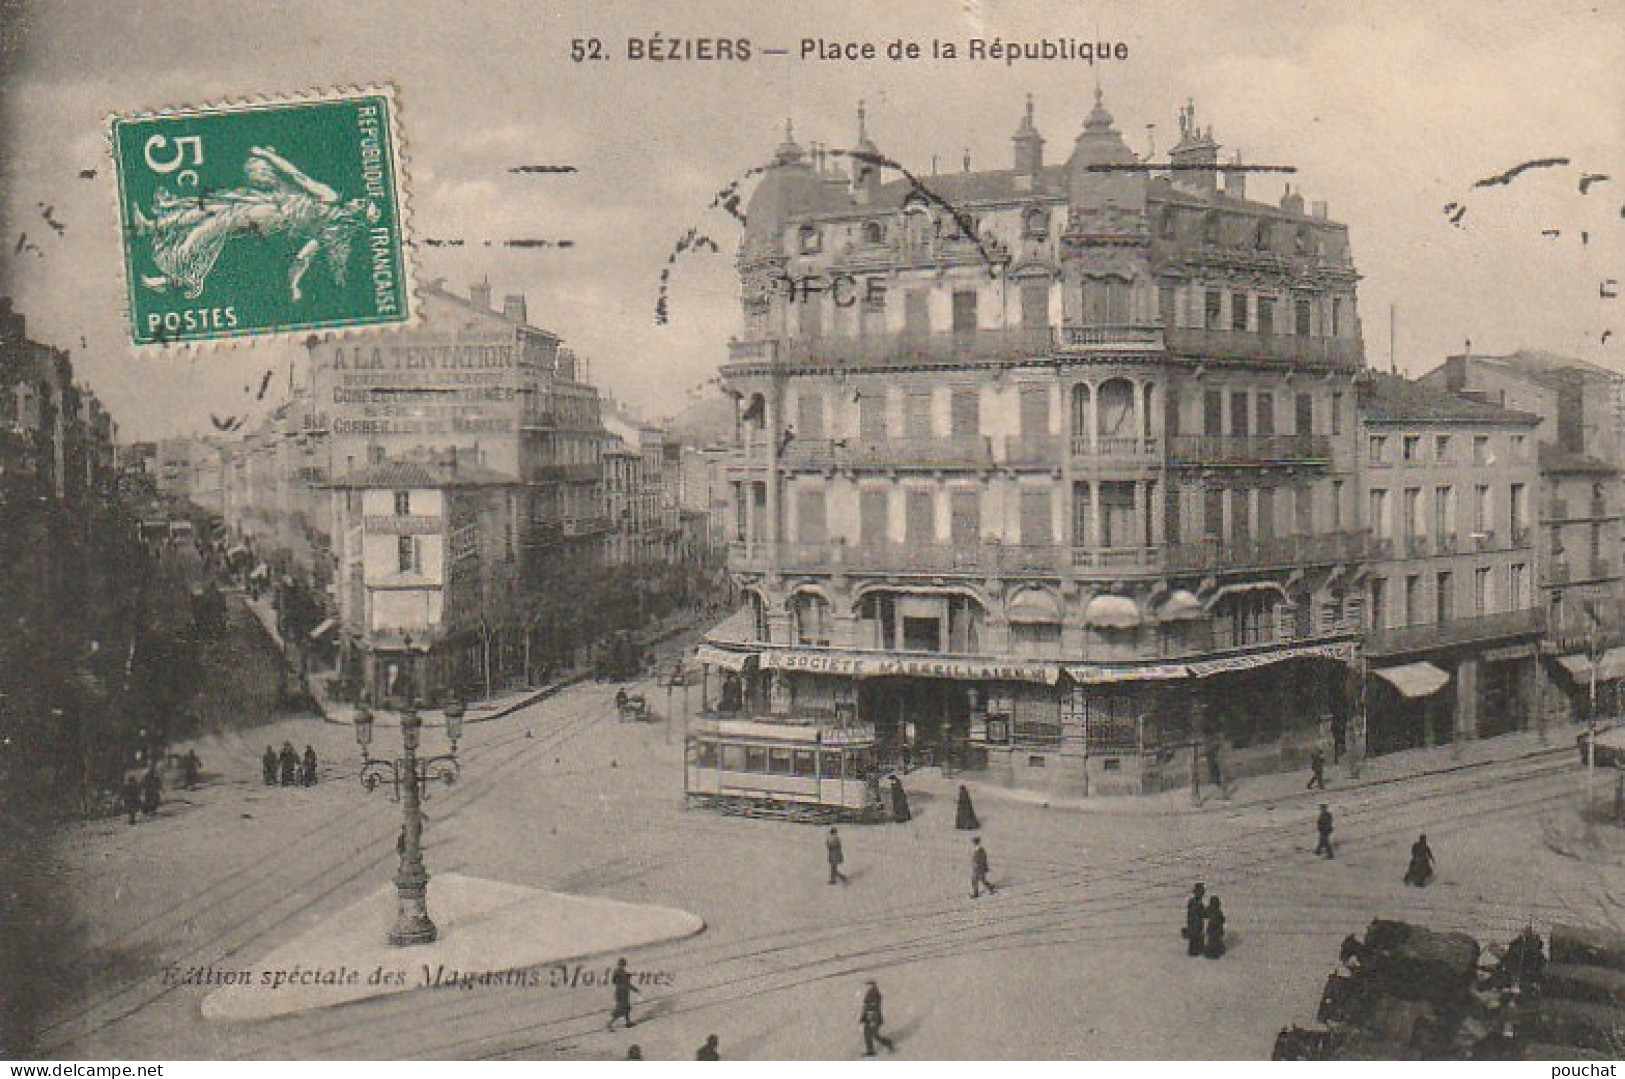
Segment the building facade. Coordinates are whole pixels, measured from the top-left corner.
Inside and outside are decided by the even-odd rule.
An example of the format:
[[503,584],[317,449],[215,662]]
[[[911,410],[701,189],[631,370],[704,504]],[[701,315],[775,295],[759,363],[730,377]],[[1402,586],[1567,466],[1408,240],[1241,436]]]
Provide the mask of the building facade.
[[[711,659],[740,675],[739,707],[777,722],[869,726],[894,758],[948,757],[1014,782],[1079,793],[1152,790],[1188,782],[1191,774],[1280,767],[1349,721],[1370,536],[1362,522],[1355,381],[1364,366],[1347,229],[1290,191],[1276,204],[1247,199],[1240,172],[1218,187],[1218,145],[1185,108],[1170,174],[1149,174],[1126,145],[1098,96],[1067,161],[1046,165],[1030,101],[1013,137],[1012,168],[931,177],[926,187],[886,176],[860,156],[848,172],[785,138],[752,198],[738,264],[743,290],[743,337],[731,345],[723,386],[739,400],[740,434],[723,468],[731,490],[731,566],[751,613],[713,633]],[[858,149],[876,154],[860,115]]]
[[1543,613],[1537,593],[1540,571],[1535,531],[1540,476],[1535,436],[1540,417],[1381,374],[1362,387],[1361,416],[1369,521],[1378,546],[1367,575],[1369,629],[1365,649],[1369,670],[1366,729],[1368,751],[1383,752],[1506,733],[1528,727],[1539,715],[1537,665]]

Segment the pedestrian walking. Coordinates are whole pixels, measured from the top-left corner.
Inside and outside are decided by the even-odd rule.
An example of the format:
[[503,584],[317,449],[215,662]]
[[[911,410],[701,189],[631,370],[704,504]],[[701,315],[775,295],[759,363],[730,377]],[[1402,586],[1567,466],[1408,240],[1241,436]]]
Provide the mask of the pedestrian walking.
[[1203,954],[1204,944],[1204,928],[1206,919],[1205,896],[1205,886],[1201,883],[1196,883],[1193,888],[1192,894],[1187,902],[1185,924],[1183,935],[1187,941],[1187,954],[1192,957],[1199,957]]
[[153,764],[148,766],[141,783],[141,806],[143,814],[150,817],[157,814],[161,800],[162,781],[157,766]]
[[644,1059],[640,1045],[634,1044],[628,1048],[625,1059],[631,1061],[633,1060],[640,1061]]
[[861,1004],[860,1021],[865,1046],[864,1056],[876,1056],[875,1047],[877,1042],[885,1047],[888,1052],[895,1052],[895,1042],[881,1032],[884,1024],[882,995],[875,980],[868,980]]
[[318,757],[313,748],[308,743],[302,756],[301,784],[307,787],[316,785],[317,780]]
[[832,826],[826,839],[827,856],[829,868],[828,884],[848,883],[848,879],[841,869],[844,859],[842,844],[837,828]]
[[890,777],[890,792],[893,818],[896,823],[905,823],[911,820],[911,812],[907,796],[901,780],[893,773]]
[[1312,773],[1305,789],[1325,789],[1325,771],[1326,761],[1324,752],[1317,746],[1311,753],[1310,764]]
[[1325,803],[1320,805],[1316,825],[1319,840],[1314,852],[1317,855],[1324,854],[1326,858],[1330,859],[1334,858],[1332,835],[1334,828],[1333,816]]
[[972,894],[974,899],[980,896],[980,889],[985,887],[990,895],[995,893],[996,889],[988,879],[989,869],[989,861],[986,849],[982,845],[980,837],[973,837],[972,860]]
[[194,750],[189,749],[182,759],[183,784],[184,788],[189,791],[194,789],[198,781],[201,768],[201,760]]
[[632,982],[631,975],[627,968],[627,961],[624,957],[619,959],[611,977],[614,997],[614,1009],[606,1029],[613,1029],[616,1019],[623,1019],[628,1029],[635,1025],[631,1012],[631,994],[641,991]]
[[1226,950],[1225,931],[1226,920],[1219,899],[1216,895],[1209,898],[1206,913],[1204,950],[1202,954],[1211,959],[1217,959],[1223,956]]
[[972,803],[968,790],[962,783],[959,787],[956,817],[956,830],[979,830],[980,823]]
[[269,786],[276,786],[278,779],[279,758],[271,746],[267,745],[265,754],[262,760],[264,783]]
[[1435,874],[1435,865],[1434,856],[1428,844],[1426,835],[1422,834],[1411,849],[1410,863],[1404,878],[1404,884],[1425,887],[1430,883]]
[[137,815],[141,808],[142,802],[142,795],[140,783],[132,773],[126,776],[122,790],[122,796],[123,806],[128,818],[128,823],[134,826],[137,822]]
[[295,785],[299,764],[298,756],[290,742],[285,742],[279,757],[280,773],[280,781],[282,786],[286,787]]
[[695,1059],[699,1061],[721,1061],[717,1034],[713,1034],[708,1036],[704,1045],[696,1052]]

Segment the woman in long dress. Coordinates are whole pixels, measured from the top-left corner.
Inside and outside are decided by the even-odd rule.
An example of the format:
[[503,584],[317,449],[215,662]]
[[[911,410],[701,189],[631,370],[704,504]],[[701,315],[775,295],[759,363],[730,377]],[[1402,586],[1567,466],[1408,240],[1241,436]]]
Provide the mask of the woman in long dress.
[[1226,919],[1217,895],[1210,897],[1207,908],[1204,941],[1204,953],[1206,957],[1214,959],[1220,958],[1226,951],[1225,931]]
[[911,820],[911,813],[906,793],[898,777],[893,773],[889,778],[893,818],[895,822],[904,823]]
[[956,818],[956,830],[979,830],[981,825],[975,811],[967,788],[962,783],[959,788]]

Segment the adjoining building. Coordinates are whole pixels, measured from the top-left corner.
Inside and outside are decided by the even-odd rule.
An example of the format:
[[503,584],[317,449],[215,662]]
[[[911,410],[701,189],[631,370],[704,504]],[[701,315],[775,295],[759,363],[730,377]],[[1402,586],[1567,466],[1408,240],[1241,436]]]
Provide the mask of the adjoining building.
[[1539,713],[1537,663],[1543,612],[1536,594],[1538,573],[1534,526],[1539,478],[1535,433],[1541,418],[1392,376],[1377,375],[1362,387],[1361,414],[1369,522],[1379,546],[1367,574],[1369,629],[1365,648],[1369,669],[1366,708],[1367,750],[1376,753],[1494,735],[1527,728]]
[[1347,228],[1290,190],[1277,204],[1247,198],[1242,172],[1217,183],[1218,144],[1185,107],[1170,174],[1149,174],[1123,140],[1098,95],[1067,161],[1046,165],[1030,101],[1014,135],[1011,168],[931,177],[924,186],[882,174],[860,112],[856,162],[849,173],[786,135],[751,199],[738,264],[743,290],[743,338],[732,344],[722,383],[739,400],[739,435],[724,468],[731,487],[732,570],[750,605],[742,619],[717,628],[703,656],[726,678],[726,705],[764,721],[873,732],[885,761],[946,759],[1006,781],[1076,793],[1143,792],[1186,783],[1211,767],[1228,775],[1294,764],[1345,729],[1353,711],[1370,535],[1362,522],[1355,383],[1364,365]]

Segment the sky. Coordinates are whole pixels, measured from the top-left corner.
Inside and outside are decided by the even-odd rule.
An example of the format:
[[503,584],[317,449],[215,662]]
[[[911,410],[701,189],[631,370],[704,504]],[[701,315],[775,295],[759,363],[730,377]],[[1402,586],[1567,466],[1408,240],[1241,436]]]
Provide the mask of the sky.
[[[916,173],[1008,166],[1025,93],[1033,93],[1047,163],[1065,160],[1091,106],[1096,82],[1131,148],[1164,156],[1187,98],[1224,148],[1247,162],[1296,165],[1292,184],[1350,226],[1369,363],[1421,374],[1452,352],[1543,348],[1625,370],[1625,297],[1625,230],[1625,0],[1401,3],[914,0],[883,4],[808,0],[673,3],[428,0],[410,5],[361,0],[279,3],[52,0],[28,5],[0,104],[6,111],[0,270],[34,337],[70,349],[78,374],[109,406],[126,440],[210,432],[210,416],[259,415],[277,404],[302,349],[275,343],[136,354],[129,344],[106,123],[109,115],[386,81],[398,87],[415,236],[464,240],[463,248],[416,246],[419,279],[526,294],[531,322],[557,333],[589,362],[593,381],[653,419],[672,414],[704,392],[739,325],[736,222],[708,206],[719,189],[768,160],[790,117],[799,141],[851,146],[860,99],[878,148]],[[890,41],[967,43],[971,37],[1123,42],[1128,58],[1105,61],[890,61],[883,54]],[[749,38],[750,61],[628,61],[627,38]],[[672,271],[667,324],[654,320],[662,267],[690,227],[717,240],[722,252],[683,256]],[[876,43],[877,61],[801,59],[805,38]],[[1484,188],[1473,184],[1535,158],[1569,159]],[[573,63],[571,40],[597,37],[609,59]],[[1248,195],[1276,199],[1283,179],[1255,173]],[[506,239],[573,240],[570,247],[503,248]],[[573,165],[575,172],[513,174],[520,165]],[[264,371],[276,374],[265,399],[254,399]],[[1453,225],[1443,208],[1452,201],[1468,208]],[[1581,176],[1611,174],[1580,194]]]

